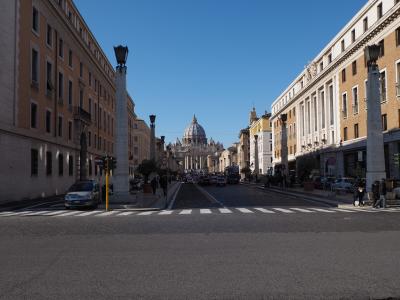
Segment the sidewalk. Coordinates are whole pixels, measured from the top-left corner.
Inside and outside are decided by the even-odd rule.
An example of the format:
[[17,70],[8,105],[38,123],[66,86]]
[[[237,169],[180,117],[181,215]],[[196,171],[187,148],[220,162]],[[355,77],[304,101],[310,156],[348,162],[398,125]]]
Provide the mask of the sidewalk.
[[[157,188],[156,193],[143,193],[143,191],[139,191],[132,195],[132,202],[126,203],[122,203],[114,202],[110,201],[109,205],[109,209],[114,210],[122,209],[127,210],[144,210],[142,211],[151,210],[159,210],[166,209],[170,203],[174,199],[175,195],[180,187],[181,183],[179,182],[172,182],[168,187],[167,197],[164,197],[162,188]],[[103,201],[98,208],[101,209],[105,209],[105,202]]]

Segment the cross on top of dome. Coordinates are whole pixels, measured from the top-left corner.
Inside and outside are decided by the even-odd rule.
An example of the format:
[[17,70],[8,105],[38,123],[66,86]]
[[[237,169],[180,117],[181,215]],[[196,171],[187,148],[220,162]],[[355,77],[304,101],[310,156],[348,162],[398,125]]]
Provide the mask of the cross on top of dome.
[[193,117],[192,123],[197,123],[197,119],[195,115],[195,113]]

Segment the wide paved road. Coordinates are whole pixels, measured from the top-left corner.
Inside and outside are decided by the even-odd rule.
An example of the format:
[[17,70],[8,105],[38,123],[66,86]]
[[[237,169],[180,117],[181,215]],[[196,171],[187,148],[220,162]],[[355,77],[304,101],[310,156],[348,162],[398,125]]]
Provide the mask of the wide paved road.
[[309,299],[336,298],[359,299],[400,297],[400,210],[377,211],[337,210],[296,198],[264,192],[251,187],[233,186],[222,188],[206,187],[208,194],[192,185],[183,185],[172,211],[150,212],[114,212],[110,214],[94,211],[79,211],[71,215],[43,213],[0,214],[0,299],[222,299],[305,298]]

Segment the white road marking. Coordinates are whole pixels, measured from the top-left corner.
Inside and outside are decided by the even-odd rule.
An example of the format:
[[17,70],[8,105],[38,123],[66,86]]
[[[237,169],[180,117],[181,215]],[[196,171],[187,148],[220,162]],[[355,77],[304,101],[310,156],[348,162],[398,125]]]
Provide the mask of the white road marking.
[[126,216],[130,215],[134,213],[133,211],[129,211],[127,212],[123,212],[117,215],[118,216]]
[[57,211],[53,211],[45,214],[42,216],[53,216],[59,214],[67,212],[64,210],[55,210]]
[[118,213],[118,211],[106,211],[108,212],[104,212],[96,215],[96,217],[100,217],[112,215]]
[[34,216],[41,215],[52,212],[50,211],[37,211],[27,214],[23,215],[25,216]]
[[275,210],[285,213],[294,213],[296,212],[287,209],[279,208],[272,208]]
[[171,210],[166,210],[159,212],[158,215],[170,215],[174,212]]
[[227,214],[232,213],[232,211],[226,208],[219,208],[219,211],[223,214]]
[[211,214],[212,213],[210,209],[200,209],[200,214]]
[[87,216],[95,214],[102,212],[103,211],[97,210],[93,210],[95,211],[91,211],[83,213],[82,213],[76,216],[82,217],[83,216]]
[[69,216],[81,213],[81,211],[69,211],[71,212],[66,212],[62,214],[55,215],[54,217],[60,217]]
[[309,208],[311,209],[319,212],[330,213],[335,213],[335,211],[325,209],[313,208]]
[[136,214],[142,216],[145,215],[150,215],[155,213],[155,211],[147,211],[143,212]]
[[6,215],[2,215],[7,217],[10,216],[22,216],[26,214],[28,214],[32,212],[34,212],[30,210],[28,211],[24,211],[14,212],[10,212],[10,213]]
[[289,209],[293,210],[306,213],[315,213],[315,211],[307,210],[309,209],[297,208],[291,208]]
[[179,214],[184,215],[191,214],[192,213],[192,209],[184,209],[186,210],[182,210]]
[[264,213],[274,213],[276,212],[263,208],[254,208],[254,209]]
[[179,182],[178,185],[179,185],[176,190],[171,201],[170,202],[169,207],[168,205],[168,210],[171,210],[175,202],[177,196],[182,185],[182,182]]
[[246,208],[235,208],[238,210],[243,213],[254,213],[254,212]]
[[333,208],[332,207],[333,210],[341,212],[355,213],[357,211],[347,209]]
[[368,208],[359,208],[353,207],[355,208],[349,208],[349,210],[352,210],[356,212],[360,212],[373,213],[378,213],[379,211],[378,209]]

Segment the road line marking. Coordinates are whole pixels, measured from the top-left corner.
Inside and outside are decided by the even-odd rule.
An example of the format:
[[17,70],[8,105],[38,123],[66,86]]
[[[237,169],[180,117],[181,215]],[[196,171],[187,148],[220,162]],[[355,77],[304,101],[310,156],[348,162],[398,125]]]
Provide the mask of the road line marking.
[[29,210],[31,211],[26,211],[12,212],[9,213],[9,214],[3,216],[9,217],[10,216],[22,216],[26,214],[28,214],[32,212],[35,212],[33,211]]
[[182,184],[182,182],[179,182],[178,185],[179,185],[176,190],[174,194],[173,193],[173,197],[169,204],[168,209],[169,210],[171,210],[175,202],[177,196],[181,188]]
[[166,210],[159,212],[158,215],[170,215],[174,212],[171,210]]
[[126,216],[130,215],[134,213],[133,211],[129,211],[127,212],[123,212],[117,215],[118,216]]
[[357,208],[353,207],[355,208],[349,208],[349,210],[352,210],[356,212],[360,212],[373,213],[377,213],[381,211],[377,210],[376,210],[372,208]]
[[59,204],[61,204],[65,201],[61,199],[60,200],[47,202],[41,203],[36,204],[31,206],[25,207],[23,208],[26,209],[31,209],[36,207],[41,206],[48,204],[55,204],[55,202],[59,202]]
[[341,212],[355,213],[357,211],[347,209],[333,208],[332,207],[333,210]]
[[211,210],[209,209],[200,209],[200,214],[212,214]]
[[192,209],[185,209],[183,210],[178,214],[183,215],[191,214],[192,213]]
[[108,212],[104,212],[96,215],[96,217],[110,216],[111,215],[118,213],[118,211],[106,211]]
[[28,213],[30,214],[26,214],[23,216],[35,216],[44,214],[52,212],[50,211],[35,211],[37,212]]
[[82,217],[83,216],[87,216],[95,214],[102,212],[103,211],[97,210],[93,210],[95,211],[91,211],[83,213],[82,213],[76,216]]
[[279,208],[272,208],[275,210],[285,213],[294,213],[296,212],[287,209]]
[[238,210],[243,213],[254,213],[254,212],[246,208],[235,208]]
[[156,212],[154,211],[146,211],[144,212],[143,212],[136,214],[142,216],[145,215],[150,215]]
[[254,209],[264,213],[276,213],[274,211],[268,210],[264,208],[254,208]]
[[226,208],[219,208],[219,211],[223,214],[227,214],[232,213],[232,211]]
[[291,208],[289,209],[305,213],[315,213],[315,211],[307,210],[309,209],[297,208]]
[[207,197],[211,199],[213,201],[217,203],[222,207],[225,207],[225,205],[221,202],[218,200],[207,191],[203,188],[201,187],[197,184],[195,184],[195,187]]
[[53,216],[58,214],[65,213],[65,210],[55,210],[57,211],[53,211],[45,214],[42,216]]
[[60,214],[53,216],[55,217],[59,217],[70,216],[81,213],[81,211],[71,211],[69,212],[65,212],[64,214]]
[[4,211],[6,212],[1,212],[0,215],[0,217],[3,216],[9,215],[15,213],[15,211]]
[[309,208],[311,209],[319,212],[330,213],[337,213],[334,211],[325,209],[315,208]]

